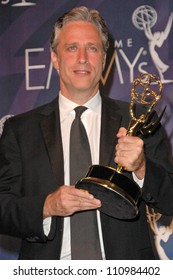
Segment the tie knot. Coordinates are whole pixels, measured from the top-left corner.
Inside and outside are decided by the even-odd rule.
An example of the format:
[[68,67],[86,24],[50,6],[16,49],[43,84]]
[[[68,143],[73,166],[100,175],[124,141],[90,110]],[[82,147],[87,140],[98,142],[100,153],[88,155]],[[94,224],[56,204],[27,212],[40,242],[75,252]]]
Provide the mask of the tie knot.
[[79,106],[74,109],[76,113],[76,118],[79,117],[80,118],[82,114],[86,109],[87,111],[87,107],[83,106]]

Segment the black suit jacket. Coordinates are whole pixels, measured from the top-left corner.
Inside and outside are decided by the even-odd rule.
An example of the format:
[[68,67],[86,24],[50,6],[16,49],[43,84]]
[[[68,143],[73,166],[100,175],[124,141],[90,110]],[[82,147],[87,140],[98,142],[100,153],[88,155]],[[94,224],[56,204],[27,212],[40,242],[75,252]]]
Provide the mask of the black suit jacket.
[[[0,142],[0,232],[6,234],[19,237],[23,240],[19,254],[19,259],[59,259],[60,255],[63,229],[63,217],[53,217],[51,230],[48,237],[44,236],[43,226],[43,207],[46,196],[64,183],[62,141],[61,137],[59,115],[58,98],[51,102],[51,103],[7,120]],[[146,217],[145,206],[146,203],[164,214],[173,215],[173,169],[168,160],[168,155],[163,139],[163,132],[160,127],[155,134],[145,139],[145,149],[147,161],[145,181],[144,182],[142,199],[139,206],[139,215],[133,220],[120,220],[113,218],[101,213],[101,218],[105,251],[107,259],[155,259],[150,240]],[[100,164],[115,167],[114,158],[114,153],[116,142],[116,134],[120,126],[128,127],[129,121],[129,104],[125,102],[112,100],[106,97],[102,97],[102,111],[100,145]],[[132,177],[129,172],[125,175]]]

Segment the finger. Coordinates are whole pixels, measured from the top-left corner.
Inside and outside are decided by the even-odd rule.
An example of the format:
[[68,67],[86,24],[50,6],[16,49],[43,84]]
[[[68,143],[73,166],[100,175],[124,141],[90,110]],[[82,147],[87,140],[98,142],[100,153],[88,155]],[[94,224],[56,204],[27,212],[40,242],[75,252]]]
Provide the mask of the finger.
[[79,200],[74,207],[74,212],[79,211],[91,210],[96,209],[100,207],[101,207],[101,202],[99,201],[95,203],[91,203],[90,201]]
[[98,199],[94,198],[94,196],[87,191],[82,189],[77,189],[72,186],[72,187],[70,190],[69,188],[70,194],[68,197],[69,203],[72,204],[74,205],[72,206],[79,206],[79,204],[85,207],[93,207],[91,208],[100,207],[101,205],[101,201]]
[[94,199],[94,195],[90,193],[86,190],[80,189],[75,188],[75,190],[74,194],[80,197],[81,198],[88,199],[89,200],[93,200]]
[[89,199],[79,196],[75,196],[75,197],[73,196],[69,202],[74,204],[72,205],[75,206],[79,206],[83,207],[81,206],[88,207],[99,207],[101,206],[101,202],[100,200],[95,198],[91,199]]
[[116,136],[119,138],[125,136],[126,136],[127,132],[127,129],[123,128],[125,127],[120,127],[122,128],[119,128],[119,130]]

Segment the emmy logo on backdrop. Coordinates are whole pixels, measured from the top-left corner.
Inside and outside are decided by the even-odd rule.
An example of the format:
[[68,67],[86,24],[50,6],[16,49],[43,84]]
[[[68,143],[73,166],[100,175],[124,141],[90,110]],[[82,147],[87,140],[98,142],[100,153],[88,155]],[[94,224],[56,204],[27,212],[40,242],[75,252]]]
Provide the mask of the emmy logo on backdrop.
[[[119,164],[116,169],[111,167],[98,165],[92,165],[89,170],[85,178],[83,178],[76,183],[76,188],[87,190],[102,201],[102,206],[98,209],[107,215],[121,219],[132,219],[136,217],[138,213],[138,202],[141,195],[141,189],[135,182],[123,174],[124,167]],[[130,121],[129,126],[127,129],[127,136],[144,135],[146,138],[148,134],[154,133],[157,128],[164,113],[165,107],[159,118],[158,116],[157,118],[153,109],[155,105],[160,99],[162,91],[162,84],[159,78],[151,74],[145,73],[134,80],[131,93],[131,100],[129,108],[130,116]],[[144,104],[143,113],[136,117],[136,103]]]
[[25,0],[21,0],[21,1],[22,2],[18,3],[11,5],[15,7],[20,7],[18,6],[22,7],[27,6],[32,6],[37,4],[32,2],[28,2]]
[[152,32],[151,28],[154,26],[157,21],[157,14],[154,8],[150,6],[146,5],[139,6],[133,13],[132,17],[132,21],[135,27],[139,29],[144,31],[145,35],[148,40],[149,51],[153,62],[157,70],[159,75],[162,82],[162,83],[166,83],[173,82],[173,80],[166,80],[164,76],[164,74],[168,69],[169,67],[170,66],[163,62],[158,53],[156,49],[157,48],[161,48],[163,44],[167,39],[171,29],[173,21],[173,12],[169,17],[166,26],[163,31]]
[[5,121],[10,118],[14,116],[12,115],[7,115],[3,116],[0,120],[0,138],[2,134]]
[[146,210],[147,220],[153,233],[154,237],[154,239],[153,239],[155,247],[159,257],[159,259],[163,260],[167,260],[169,259],[168,255],[169,255],[167,251],[168,251],[169,246],[164,247],[163,245],[169,242],[170,239],[173,238],[173,219],[171,216],[163,217],[163,221],[162,218],[162,214],[155,212],[155,210],[146,206]]

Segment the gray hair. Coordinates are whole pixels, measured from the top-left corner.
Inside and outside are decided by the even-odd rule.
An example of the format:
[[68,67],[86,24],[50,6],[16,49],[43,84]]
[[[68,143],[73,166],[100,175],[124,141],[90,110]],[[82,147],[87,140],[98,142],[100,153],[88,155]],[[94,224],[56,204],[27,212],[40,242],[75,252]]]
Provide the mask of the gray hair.
[[82,6],[80,7],[74,8],[68,12],[64,14],[56,21],[51,35],[50,42],[51,50],[57,53],[58,38],[59,32],[64,26],[66,24],[70,22],[78,21],[82,21],[89,22],[95,25],[99,32],[101,36],[103,45],[103,50],[106,54],[108,47],[109,49],[109,32],[105,22],[98,11],[97,10],[89,9],[86,7]]

